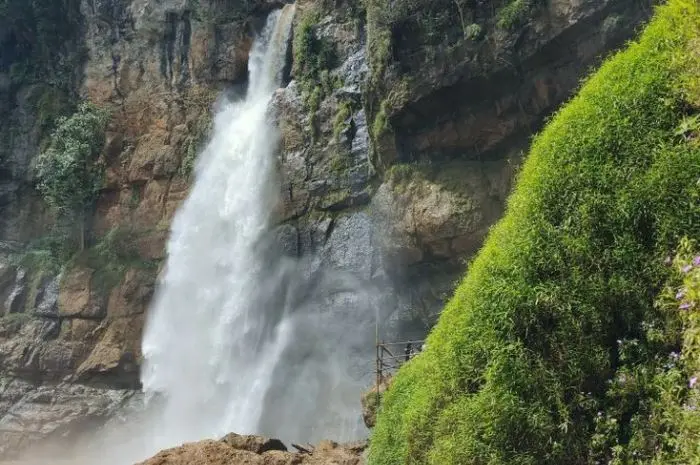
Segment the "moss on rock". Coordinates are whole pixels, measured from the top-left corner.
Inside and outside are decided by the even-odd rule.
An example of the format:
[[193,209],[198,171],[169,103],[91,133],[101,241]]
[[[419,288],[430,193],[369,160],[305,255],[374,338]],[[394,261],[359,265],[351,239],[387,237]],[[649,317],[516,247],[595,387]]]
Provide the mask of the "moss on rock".
[[[698,55],[694,45],[700,35],[700,9],[694,0],[674,0],[660,8],[638,42],[611,58],[584,85],[577,96],[556,115],[534,142],[503,220],[492,230],[486,243],[429,338],[427,350],[402,368],[383,400],[371,443],[371,465],[428,464],[440,465],[505,464],[651,463],[660,445],[651,423],[649,407],[656,394],[642,374],[662,368],[661,361],[675,348],[674,327],[654,303],[671,271],[661,262],[686,234],[698,236],[700,213],[698,195],[700,172],[700,147],[675,131],[684,118],[698,113]],[[619,374],[629,374],[623,398],[612,395]],[[597,419],[610,415],[618,426],[607,431],[597,429]],[[611,437],[596,449],[597,432]],[[626,344],[637,349],[625,352],[620,346]]]

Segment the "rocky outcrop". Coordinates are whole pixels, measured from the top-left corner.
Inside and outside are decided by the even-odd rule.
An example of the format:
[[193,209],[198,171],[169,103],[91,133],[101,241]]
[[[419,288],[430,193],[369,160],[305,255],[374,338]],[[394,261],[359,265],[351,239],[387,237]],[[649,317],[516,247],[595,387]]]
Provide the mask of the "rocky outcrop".
[[[318,1],[298,1],[291,83],[278,93],[275,101],[282,135],[281,171],[283,179],[281,219],[297,228],[300,238],[326,236],[331,243],[335,226],[362,211],[371,212],[371,233],[351,240],[366,242],[373,256],[364,264],[374,283],[383,290],[387,337],[401,333],[421,335],[432,325],[468,259],[480,246],[489,228],[501,214],[527,139],[553,109],[569,96],[587,69],[633,34],[635,26],[650,14],[650,9],[629,0],[558,2],[546,5],[535,2],[497,2],[493,5],[469,1],[394,2],[370,1],[362,5],[352,0],[329,3]],[[300,241],[302,255],[325,245]],[[304,68],[304,62],[321,63],[322,70]],[[333,60],[313,53],[331,49]],[[306,33],[307,42],[296,39]],[[304,43],[316,44],[308,50]]]
[[[134,363],[129,367],[122,364],[123,370],[119,379],[105,385],[77,383],[86,363],[96,358],[105,363],[110,360],[99,351],[108,338],[103,335],[118,325],[99,312],[108,311],[108,306],[95,294],[85,290],[90,282],[87,270],[77,269],[70,272],[68,278],[34,271],[31,275],[22,268],[9,265],[6,257],[2,257],[3,270],[13,270],[0,288],[0,294],[8,294],[0,321],[0,456],[12,456],[34,441],[53,435],[69,438],[92,425],[98,424],[115,412],[132,396],[134,385],[137,369]],[[122,333],[115,344],[124,345],[132,338]],[[122,357],[129,351],[121,350],[118,357]]]
[[276,465],[363,465],[365,461],[362,455],[366,447],[365,443],[348,444],[340,445],[330,441],[324,441],[314,447],[308,445],[308,451],[300,452],[289,452],[284,444],[279,441],[255,436],[242,436],[234,434],[230,434],[218,441],[211,440],[188,444],[161,452],[152,458],[137,465]]
[[399,1],[396,5],[378,1],[368,2],[368,13],[372,72],[368,94],[368,103],[376,131],[374,135],[382,150],[375,151],[377,164],[388,165],[396,161],[455,158],[476,158],[485,154],[494,159],[505,158],[518,138],[527,137],[540,126],[542,119],[568,97],[586,71],[609,50],[622,44],[651,12],[651,3],[626,0],[585,0],[581,2],[557,1],[547,3],[502,1],[490,3],[461,0],[456,1],[438,0],[426,6],[408,1]]
[[[145,315],[163,261],[170,222],[188,192],[195,155],[206,137],[217,96],[243,92],[250,46],[267,13],[285,2],[278,0],[90,0],[82,0],[78,10],[50,12],[62,35],[51,49],[33,48],[30,63],[41,63],[32,79],[17,74],[25,60],[16,39],[29,36],[37,44],[40,33],[20,21],[16,29],[0,18],[0,223],[0,445],[13,454],[33,440],[75,429],[109,415],[139,388],[140,339]],[[480,245],[490,226],[500,216],[527,137],[575,88],[584,71],[627,38],[650,11],[633,0],[523,2],[524,11],[507,11],[508,1],[431,0],[427,2],[368,0],[298,0],[292,51],[284,86],[272,101],[282,137],[279,158],[281,189],[274,233],[285,255],[307,258],[302,274],[312,276],[325,267],[347,270],[371,289],[387,335],[422,336],[434,321],[469,258]],[[51,250],[55,219],[34,188],[32,162],[59,115],[69,114],[72,100],[87,99],[112,111],[101,160],[106,167],[104,184],[91,219],[88,250],[72,258]],[[227,443],[213,442],[215,450],[232,449]],[[349,298],[337,312],[352,311]]]
[[389,388],[391,384],[391,377],[385,378],[379,384],[374,386],[369,390],[362,393],[361,401],[363,421],[368,428],[373,428],[376,423],[376,419],[379,408],[381,404],[381,400],[383,395]]
[[50,436],[70,443],[82,434],[99,425],[118,411],[132,394],[127,390],[109,389],[85,386],[73,383],[43,383],[39,385],[26,381],[18,377],[12,378],[4,376],[0,380],[0,414],[2,418],[0,429],[0,453],[5,457],[15,456],[18,452]]

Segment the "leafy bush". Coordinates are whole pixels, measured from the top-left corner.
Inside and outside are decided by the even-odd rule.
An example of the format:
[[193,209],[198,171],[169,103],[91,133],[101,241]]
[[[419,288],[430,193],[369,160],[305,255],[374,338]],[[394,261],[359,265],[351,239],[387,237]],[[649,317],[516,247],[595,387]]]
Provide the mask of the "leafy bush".
[[322,71],[330,69],[335,66],[337,60],[335,48],[331,42],[317,35],[316,26],[319,19],[319,14],[315,11],[308,11],[303,15],[301,20],[295,31],[293,40],[294,60],[294,74],[302,81],[320,81],[320,76]]
[[49,147],[37,159],[36,168],[38,187],[44,198],[62,217],[75,218],[83,221],[87,209],[92,206],[103,181],[103,167],[97,160],[104,144],[104,133],[108,117],[106,112],[88,103],[82,103],[75,114],[68,118],[59,119],[58,126],[51,136]]
[[97,158],[104,144],[104,133],[107,121],[107,113],[88,103],[82,103],[75,114],[68,118],[60,118],[57,129],[52,133],[49,148],[39,156],[36,167],[40,190],[50,204],[62,212],[83,208],[92,202],[102,183],[102,173]]
[[652,405],[665,392],[655,380],[661,361],[678,349],[677,326],[654,302],[672,272],[662,261],[687,233],[697,240],[700,229],[700,146],[675,132],[683,119],[699,112],[700,95],[692,95],[700,76],[696,73],[698,54],[688,52],[700,35],[700,10],[695,0],[674,0],[660,8],[639,41],[607,61],[535,139],[503,219],[495,226],[427,341],[428,348],[400,370],[383,401],[371,442],[370,465],[428,464],[441,465],[490,464],[595,464],[621,458],[617,463],[653,463],[655,446],[647,432],[655,430]]
[[666,366],[664,371],[657,375],[656,383],[660,388],[659,400],[653,406],[652,419],[657,419],[652,425],[659,424],[666,428],[657,428],[651,431],[655,437],[660,437],[664,440],[656,447],[656,459],[658,463],[675,465],[700,463],[700,257],[698,243],[685,238],[681,243],[681,247],[672,264],[673,272],[671,282],[659,302],[660,307],[672,317],[679,320],[680,334],[680,353],[675,352],[671,354],[671,366]]
[[479,24],[473,23],[465,27],[465,37],[472,40],[476,40],[480,38],[482,34],[483,30],[483,29]]
[[[646,463],[670,465],[700,464],[700,386],[697,381],[700,374],[700,314],[697,307],[700,302],[700,256],[691,252],[697,249],[697,244],[684,238],[674,261],[666,260],[670,267],[669,283],[656,301],[661,316],[666,318],[666,326],[645,324],[647,340],[662,341],[673,344],[674,351],[659,354],[644,364],[630,365],[618,371],[606,393],[608,408],[600,412],[595,421],[595,431],[592,437],[591,450],[595,463],[623,464],[630,463]],[[639,358],[640,352],[649,349],[636,340],[619,340],[621,359]],[[631,402],[638,402],[627,425],[620,420],[626,411],[630,411]]]
[[504,29],[511,29],[522,24],[526,21],[528,16],[534,5],[534,0],[514,0],[499,10],[497,16],[497,26]]

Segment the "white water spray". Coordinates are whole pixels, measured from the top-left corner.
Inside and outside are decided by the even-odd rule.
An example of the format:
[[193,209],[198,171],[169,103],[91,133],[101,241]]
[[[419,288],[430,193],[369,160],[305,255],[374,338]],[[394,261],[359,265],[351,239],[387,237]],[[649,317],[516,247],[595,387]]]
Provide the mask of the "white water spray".
[[[294,8],[289,5],[272,14],[251,52],[248,95],[242,102],[230,104],[216,116],[213,138],[198,160],[195,186],[175,218],[168,248],[167,268],[149,316],[143,342],[145,363],[141,374],[145,393],[162,399],[156,443],[162,446],[235,432],[243,434],[267,434],[287,440],[350,439],[361,431],[359,409],[359,380],[347,374],[353,344],[338,344],[342,351],[337,354],[332,348],[349,328],[343,326],[343,316],[328,310],[333,301],[341,313],[359,302],[357,295],[342,297],[354,283],[339,274],[328,273],[311,285],[299,275],[300,263],[270,256],[267,234],[279,191],[275,178],[276,129],[268,117],[268,106],[274,91],[281,83]],[[349,329],[362,331],[356,324]]]
[[144,365],[142,379],[145,393],[163,395],[160,442],[175,444],[183,441],[215,436],[229,431],[254,432],[261,413],[262,400],[270,381],[269,362],[284,345],[285,327],[277,328],[272,341],[260,350],[264,327],[258,325],[260,309],[255,304],[263,265],[255,246],[268,227],[276,192],[273,181],[276,130],[268,120],[268,105],[273,92],[280,84],[294,8],[290,5],[270,15],[264,30],[251,51],[249,70],[249,88],[244,101],[229,104],[216,116],[212,140],[199,159],[193,189],[174,220],[168,248],[167,267],[152,307],[143,340]]

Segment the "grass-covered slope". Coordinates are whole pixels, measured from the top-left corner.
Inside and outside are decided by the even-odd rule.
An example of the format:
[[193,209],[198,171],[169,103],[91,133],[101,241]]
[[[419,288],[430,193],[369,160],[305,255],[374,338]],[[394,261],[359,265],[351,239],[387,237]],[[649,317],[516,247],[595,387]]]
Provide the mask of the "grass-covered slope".
[[[577,464],[650,462],[663,448],[673,453],[673,427],[651,418],[662,389],[654,383],[680,348],[678,320],[655,304],[673,272],[663,259],[674,251],[683,236],[700,239],[700,131],[700,61],[700,8],[695,0],[672,0],[659,10],[638,41],[608,60],[535,139],[503,219],[493,230],[428,340],[427,350],[401,369],[385,397],[371,441],[370,465],[429,464],[437,465],[498,464]],[[687,381],[679,378],[676,391],[681,398],[687,388]]]

